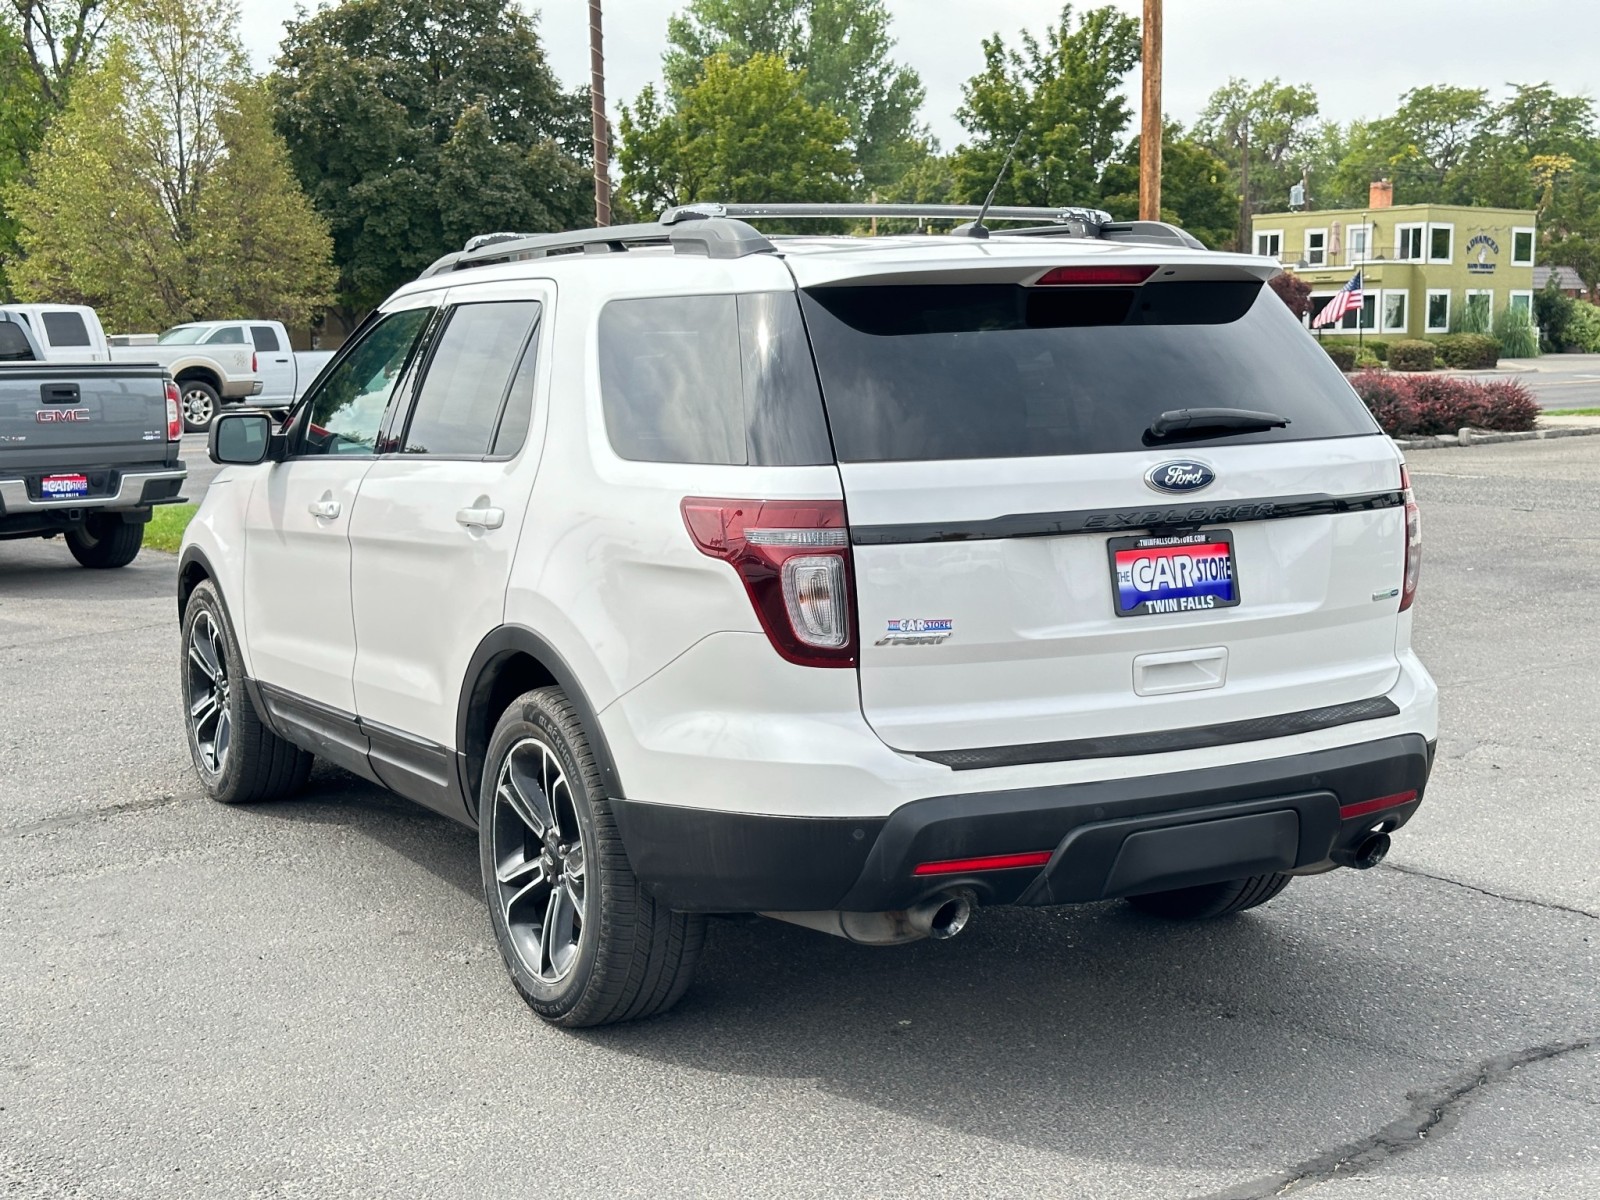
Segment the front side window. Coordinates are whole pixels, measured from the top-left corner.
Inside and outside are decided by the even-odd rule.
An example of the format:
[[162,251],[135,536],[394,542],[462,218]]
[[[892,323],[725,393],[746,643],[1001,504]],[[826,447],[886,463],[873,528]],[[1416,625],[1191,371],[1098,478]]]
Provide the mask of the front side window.
[[42,313],[42,321],[47,339],[51,345],[58,347],[85,347],[91,345],[89,333],[85,322],[81,314],[74,312],[47,312]]
[[[539,318],[540,304],[531,300],[463,304],[450,312],[427,366],[401,446],[403,453],[479,457],[490,454],[512,379]],[[531,385],[523,397],[531,402]]]
[[435,310],[427,307],[403,310],[383,316],[322,378],[319,387],[306,398],[301,424],[303,439],[298,453],[309,455],[373,455],[378,435],[391,396]]
[[236,345],[243,345],[245,340],[243,329],[237,326],[226,326],[216,330],[209,336],[205,338],[205,344]]
[[619,457],[636,461],[741,465],[811,465],[833,462],[818,384],[797,301],[792,291],[748,294],[614,300],[602,310],[599,326],[601,393],[608,438]]

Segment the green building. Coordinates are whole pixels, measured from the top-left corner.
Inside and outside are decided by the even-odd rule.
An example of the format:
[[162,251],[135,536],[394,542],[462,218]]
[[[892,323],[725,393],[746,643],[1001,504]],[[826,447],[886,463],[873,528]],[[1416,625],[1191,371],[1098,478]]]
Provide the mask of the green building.
[[1468,327],[1488,329],[1493,317],[1508,307],[1527,309],[1531,320],[1536,233],[1534,211],[1428,204],[1392,205],[1393,185],[1385,181],[1372,184],[1368,208],[1255,214],[1252,218],[1255,253],[1276,259],[1312,286],[1312,315],[1360,269],[1363,273],[1364,308],[1323,331],[1330,335],[1363,333],[1388,339],[1419,338],[1445,333],[1464,319],[1468,307],[1479,309],[1484,323]]

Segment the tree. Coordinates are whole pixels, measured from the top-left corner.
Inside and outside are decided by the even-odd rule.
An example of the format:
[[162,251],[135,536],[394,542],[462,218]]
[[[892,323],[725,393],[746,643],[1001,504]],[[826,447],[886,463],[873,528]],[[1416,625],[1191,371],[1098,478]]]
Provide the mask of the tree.
[[1312,305],[1310,284],[1295,274],[1285,271],[1281,271],[1268,280],[1268,285],[1272,290],[1285,304],[1296,318],[1303,318],[1310,312]]
[[[1183,135],[1182,127],[1170,122],[1164,130],[1162,157],[1162,219],[1181,226],[1211,248],[1226,243],[1235,235],[1240,200],[1232,185],[1226,163],[1209,150]],[[1139,209],[1139,181],[1140,139],[1136,136],[1114,162],[1107,166],[1102,181],[1104,207],[1118,220],[1136,220]]]
[[1029,31],[1021,32],[1021,53],[1008,49],[998,33],[982,42],[986,67],[963,86],[964,101],[956,116],[974,138],[952,154],[953,198],[958,202],[981,202],[995,182],[1012,144],[1017,149],[996,193],[997,204],[1091,205],[1100,201],[1102,171],[1117,152],[1132,114],[1122,90],[1123,79],[1140,59],[1139,22],[1108,6],[1089,10],[1074,23],[1072,5],[1063,5],[1057,24],[1046,31],[1043,44]]
[[95,53],[107,29],[114,7],[110,0],[3,0],[17,21],[25,63],[32,74],[39,94],[46,104],[56,111],[64,110],[68,97],[68,87],[74,75],[93,64]]
[[93,303],[111,326],[150,327],[203,317],[262,316],[298,323],[308,317],[330,281],[327,234],[288,170],[285,150],[271,131],[265,100],[250,79],[237,36],[237,11],[228,0],[136,0],[118,26],[119,40],[98,70],[78,77],[71,98],[31,163],[30,179],[10,187],[5,200],[17,215],[23,257],[13,268],[14,287],[22,298]]
[[295,174],[332,229],[340,303],[352,319],[445,252],[459,250],[470,235],[500,230],[551,231],[587,224],[592,219],[591,148],[587,90],[564,92],[550,69],[531,19],[511,0],[468,0],[442,7],[425,0],[346,0],[290,22],[275,71],[269,80],[278,131],[286,140]]
[[1242,202],[1236,246],[1248,247],[1252,213],[1280,209],[1287,205],[1290,186],[1299,180],[1317,129],[1313,123],[1318,111],[1317,97],[1309,85],[1286,85],[1275,78],[1253,87],[1240,78],[1233,78],[1213,94],[1195,126],[1195,137],[1230,164]]
[[882,0],[690,0],[685,10],[668,21],[668,48],[662,60],[667,94],[675,105],[701,77],[709,59],[724,54],[735,67],[760,54],[777,56],[802,76],[801,93],[809,104],[843,117],[848,124],[848,141],[864,191],[887,188],[929,153],[927,136],[916,118],[925,95],[918,73],[891,60],[894,40],[889,31],[890,17]]
[[1480,142],[1490,111],[1487,90],[1447,86],[1425,86],[1412,89],[1401,96],[1397,110],[1391,116],[1359,124],[1338,167],[1338,186],[1341,192],[1364,203],[1370,182],[1386,178],[1394,182],[1397,203],[1470,203],[1470,186],[1466,167]]
[[624,106],[620,120],[622,191],[640,212],[653,213],[667,206],[711,199],[746,202],[775,201],[837,201],[849,197],[855,180],[846,120],[805,100],[802,76],[774,55],[758,54],[737,65],[726,55],[713,55],[675,108],[665,105],[648,85],[631,109]]
[[1600,296],[1600,237],[1575,235],[1554,242],[1546,249],[1544,258],[1552,265],[1569,267],[1579,275],[1591,299]]

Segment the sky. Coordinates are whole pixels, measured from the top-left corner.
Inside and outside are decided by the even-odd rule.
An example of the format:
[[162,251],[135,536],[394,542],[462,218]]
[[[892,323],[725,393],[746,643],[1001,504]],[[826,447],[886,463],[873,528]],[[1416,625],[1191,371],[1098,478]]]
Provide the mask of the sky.
[[[1600,80],[1595,51],[1600,45],[1600,0],[1279,0],[1165,0],[1164,104],[1168,118],[1191,122],[1214,90],[1235,75],[1254,82],[1273,77],[1314,86],[1325,118],[1344,121],[1385,114],[1408,87],[1440,83],[1504,90],[1505,83],[1548,81],[1562,91],[1591,93]],[[1040,32],[1060,14],[1060,0],[885,0],[894,20],[897,59],[920,72],[927,94],[922,118],[947,150],[965,138],[954,114],[961,102],[961,84],[982,68],[981,39],[998,32],[1013,46],[1020,28]],[[681,0],[604,0],[609,112],[615,122],[618,102],[631,102],[646,83],[657,81],[668,17],[682,6]],[[588,81],[587,0],[523,0],[538,16],[538,27],[553,67],[569,88]],[[269,67],[291,7],[283,0],[241,0],[245,46],[257,70]],[[1116,7],[1137,16],[1141,0],[1112,0]],[[1129,80],[1136,113],[1139,83],[1136,71]],[[1076,9],[1092,7],[1096,0],[1079,0]]]

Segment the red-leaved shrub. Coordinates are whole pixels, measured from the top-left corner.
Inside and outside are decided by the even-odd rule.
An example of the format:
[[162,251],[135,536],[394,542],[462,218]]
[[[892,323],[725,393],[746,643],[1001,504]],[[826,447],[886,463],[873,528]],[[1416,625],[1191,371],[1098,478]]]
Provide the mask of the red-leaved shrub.
[[1509,380],[1486,382],[1434,375],[1402,376],[1376,371],[1363,371],[1350,381],[1386,433],[1396,437],[1454,434],[1463,427],[1502,432],[1518,432],[1532,429],[1541,409],[1523,384]]

